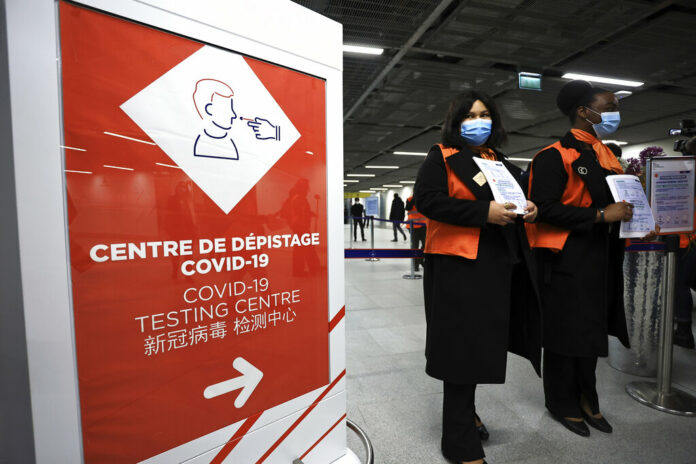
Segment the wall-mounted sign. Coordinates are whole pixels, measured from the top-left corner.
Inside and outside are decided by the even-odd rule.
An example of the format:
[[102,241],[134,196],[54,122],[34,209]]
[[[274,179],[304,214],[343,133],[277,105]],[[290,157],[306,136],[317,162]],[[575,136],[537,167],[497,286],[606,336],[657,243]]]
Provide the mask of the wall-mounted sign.
[[380,217],[380,200],[379,196],[372,196],[365,199],[365,215],[369,216]]

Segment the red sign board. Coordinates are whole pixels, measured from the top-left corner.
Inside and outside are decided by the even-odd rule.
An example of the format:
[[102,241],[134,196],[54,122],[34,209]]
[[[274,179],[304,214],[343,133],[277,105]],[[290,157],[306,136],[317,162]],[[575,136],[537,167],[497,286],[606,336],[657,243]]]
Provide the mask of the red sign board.
[[329,382],[326,191],[325,81],[302,73],[74,5],[61,2],[60,13],[65,159],[75,330],[85,462],[134,462],[143,460],[309,392]]

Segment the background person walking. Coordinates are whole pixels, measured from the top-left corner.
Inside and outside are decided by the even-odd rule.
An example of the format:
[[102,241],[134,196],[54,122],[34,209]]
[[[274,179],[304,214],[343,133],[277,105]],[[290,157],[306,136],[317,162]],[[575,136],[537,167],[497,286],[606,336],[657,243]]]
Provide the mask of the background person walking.
[[403,230],[402,230],[400,222],[405,220],[405,206],[403,201],[396,192],[394,198],[392,202],[390,211],[389,220],[394,221],[400,221],[391,223],[393,226],[394,238],[392,242],[397,242],[397,229],[402,235],[405,241],[407,238]]

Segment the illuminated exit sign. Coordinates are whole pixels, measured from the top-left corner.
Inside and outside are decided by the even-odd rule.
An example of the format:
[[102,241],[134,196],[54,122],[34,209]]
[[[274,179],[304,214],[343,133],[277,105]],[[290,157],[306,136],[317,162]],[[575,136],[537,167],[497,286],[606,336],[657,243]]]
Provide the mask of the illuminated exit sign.
[[528,90],[542,91],[541,82],[541,74],[536,73],[520,72],[518,75],[518,79],[519,89]]

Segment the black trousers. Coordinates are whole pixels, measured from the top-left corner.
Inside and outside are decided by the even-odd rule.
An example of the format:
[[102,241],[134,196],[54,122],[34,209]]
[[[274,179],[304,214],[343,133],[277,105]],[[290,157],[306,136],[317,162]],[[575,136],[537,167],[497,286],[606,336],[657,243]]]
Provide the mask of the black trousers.
[[397,240],[397,230],[401,233],[404,239],[406,239],[406,236],[404,232],[401,227],[401,224],[396,222],[393,223],[393,226],[394,240]]
[[441,443],[442,453],[446,458],[457,462],[466,461],[474,461],[485,457],[478,431],[475,425],[475,393],[476,385],[463,385],[444,382],[442,439]]
[[681,248],[678,253],[678,263],[675,288],[674,314],[677,322],[690,324],[692,317],[693,300],[691,294],[691,287],[696,279],[696,251],[691,248]]
[[364,223],[362,219],[357,219],[353,218],[353,231],[354,241],[357,241],[357,230],[358,226],[360,227],[361,237],[363,241],[365,240],[364,229]]
[[593,415],[599,413],[599,405],[596,387],[596,377],[595,373],[597,362],[597,357],[590,357],[586,358],[566,356],[544,349],[543,366],[543,378],[546,408],[554,414],[564,417],[581,418],[581,402],[585,399]]

